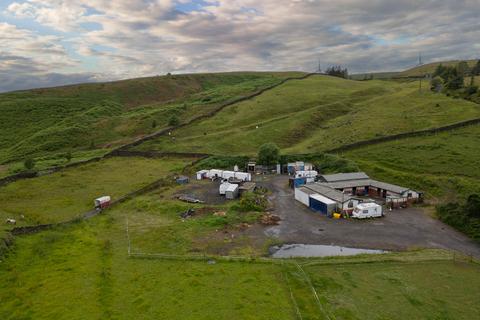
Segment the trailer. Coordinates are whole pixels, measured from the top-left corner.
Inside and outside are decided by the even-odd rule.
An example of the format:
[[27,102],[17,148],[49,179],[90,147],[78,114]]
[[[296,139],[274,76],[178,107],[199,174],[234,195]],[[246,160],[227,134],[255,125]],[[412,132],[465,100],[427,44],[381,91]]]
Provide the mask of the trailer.
[[221,195],[225,195],[227,189],[231,184],[227,181],[225,180],[220,184],[219,189],[219,194]]
[[111,197],[109,196],[103,196],[94,200],[94,204],[96,209],[103,209],[109,207],[111,202]]
[[367,218],[372,218],[385,216],[384,215],[382,206],[375,203],[361,203],[357,205],[353,211],[352,216],[354,218],[360,219]]
[[202,180],[208,177],[206,176],[209,171],[207,170],[201,170],[196,173],[196,179],[198,180]]

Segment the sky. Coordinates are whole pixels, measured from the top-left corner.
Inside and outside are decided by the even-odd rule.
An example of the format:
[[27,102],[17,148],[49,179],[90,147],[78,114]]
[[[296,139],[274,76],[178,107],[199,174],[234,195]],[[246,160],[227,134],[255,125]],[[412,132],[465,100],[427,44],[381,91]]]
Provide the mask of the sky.
[[316,71],[319,61],[323,67],[335,64],[347,67],[352,73],[402,70],[416,65],[420,52],[425,62],[445,60],[480,58],[480,0],[223,0],[18,0],[14,1],[0,0],[0,92],[37,87],[42,87],[93,81],[106,81],[170,73],[214,72],[248,70],[253,71],[283,71],[287,70]]

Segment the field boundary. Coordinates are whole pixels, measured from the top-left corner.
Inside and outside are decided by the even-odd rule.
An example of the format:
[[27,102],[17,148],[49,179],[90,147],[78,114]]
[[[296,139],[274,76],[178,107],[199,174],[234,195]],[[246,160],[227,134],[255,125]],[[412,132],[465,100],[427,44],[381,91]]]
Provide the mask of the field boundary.
[[462,128],[469,126],[476,125],[480,124],[480,118],[475,118],[473,119],[467,120],[444,126],[427,129],[423,130],[407,132],[376,138],[360,141],[324,151],[324,153],[337,153],[347,151],[354,149],[372,145],[404,139],[414,137],[430,135],[454,130]]
[[[251,94],[228,101],[221,104],[218,108],[206,114],[195,117],[184,123],[178,125],[165,128],[151,134],[146,135],[126,144],[117,147],[105,153],[104,155],[95,157],[85,160],[72,163],[66,165],[56,166],[40,171],[26,172],[22,172],[12,175],[0,178],[0,187],[19,180],[33,178],[44,175],[51,174],[66,169],[102,160],[109,157],[116,156],[124,156],[127,149],[166,134],[172,131],[189,125],[197,121],[211,117],[225,108],[232,105],[248,100],[250,100],[289,81],[298,80],[302,80],[315,75],[320,75],[317,73],[308,73],[298,77],[289,77],[283,79],[277,83],[259,90]],[[164,156],[181,155],[187,155],[191,153],[182,153],[166,152]],[[140,157],[143,152],[139,152]],[[152,153],[147,151],[145,154]],[[158,156],[163,153],[157,153]],[[129,151],[133,153],[137,151]],[[207,155],[203,153],[202,155]]]

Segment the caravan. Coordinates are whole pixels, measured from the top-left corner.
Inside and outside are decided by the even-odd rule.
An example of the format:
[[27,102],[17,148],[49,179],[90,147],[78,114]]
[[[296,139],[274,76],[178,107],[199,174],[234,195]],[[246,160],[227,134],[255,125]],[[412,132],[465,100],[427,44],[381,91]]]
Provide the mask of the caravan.
[[363,218],[369,218],[380,217],[384,216],[383,210],[382,206],[375,203],[361,203],[357,205],[353,211],[352,216],[354,218],[362,219]]

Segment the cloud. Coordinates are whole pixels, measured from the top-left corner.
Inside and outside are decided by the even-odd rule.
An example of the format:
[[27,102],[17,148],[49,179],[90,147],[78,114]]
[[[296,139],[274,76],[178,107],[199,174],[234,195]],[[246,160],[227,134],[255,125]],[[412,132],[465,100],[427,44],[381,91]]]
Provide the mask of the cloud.
[[[9,53],[31,58],[46,65],[53,63],[52,71],[63,73],[68,68],[88,72],[94,70],[102,74],[105,80],[174,72],[249,70],[314,70],[320,58],[323,64],[342,64],[357,72],[403,69],[414,65],[419,52],[428,60],[477,58],[480,33],[480,5],[477,0],[431,0],[427,1],[405,0],[336,0],[205,0],[201,1],[173,0],[28,0],[9,4],[6,13],[19,19],[30,19],[64,34],[63,38],[25,32],[29,41],[23,44],[21,34]],[[65,43],[69,44],[74,52],[66,52]],[[189,10],[178,9],[187,6]],[[55,56],[52,62],[50,54]]]

